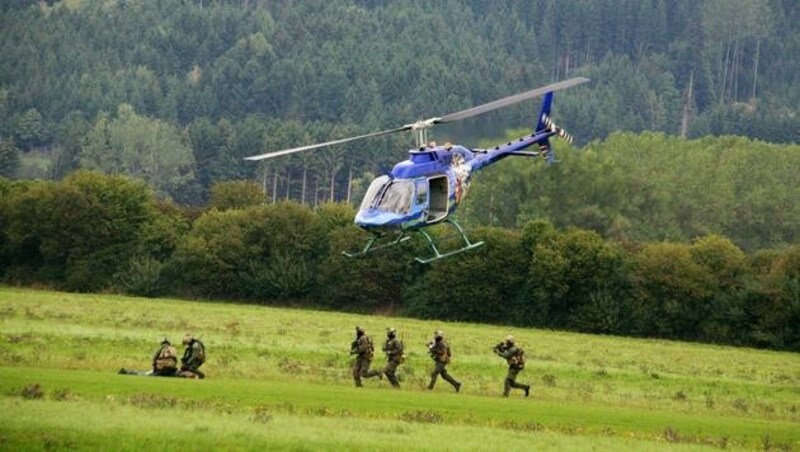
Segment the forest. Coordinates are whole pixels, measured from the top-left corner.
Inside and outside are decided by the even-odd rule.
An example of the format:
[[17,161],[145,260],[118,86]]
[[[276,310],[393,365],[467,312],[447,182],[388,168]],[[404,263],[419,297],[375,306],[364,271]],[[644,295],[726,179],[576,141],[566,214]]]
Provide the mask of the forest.
[[[253,0],[12,0],[0,5],[0,176],[58,180],[78,168],[128,174],[146,179],[163,195],[183,204],[203,204],[214,181],[257,179],[271,196],[310,202],[350,200],[352,181],[402,159],[412,143],[411,135],[379,139],[267,164],[246,163],[243,156],[398,126],[425,117],[437,116],[579,74],[594,81],[557,97],[555,116],[578,140],[579,147],[619,131],[658,131],[680,137],[739,135],[774,143],[797,143],[800,136],[800,61],[800,6],[794,0],[521,0],[511,1],[469,0],[388,2],[376,0],[315,0],[300,2]],[[437,138],[474,146],[484,137],[503,137],[508,129],[529,127],[535,106],[527,104],[436,131]]]
[[[640,336],[652,336],[796,350],[800,345],[800,260],[797,246],[800,221],[800,116],[800,4],[792,0],[448,0],[444,1],[314,0],[300,2],[256,0],[13,0],[0,3],[0,277],[4,282],[80,291],[111,291],[150,296],[167,295],[308,306]],[[555,143],[559,164],[510,159],[477,175],[458,220],[486,243],[482,250],[442,265],[419,267],[407,263],[419,243],[366,260],[346,261],[340,251],[357,247],[363,237],[352,224],[354,209],[371,178],[407,156],[413,137],[397,134],[262,163],[245,162],[245,156],[395,127],[419,119],[456,111],[573,76],[587,76],[592,82],[556,94],[553,117],[577,139],[574,145]],[[433,139],[484,148],[529,133],[539,104],[530,102],[433,130]]]

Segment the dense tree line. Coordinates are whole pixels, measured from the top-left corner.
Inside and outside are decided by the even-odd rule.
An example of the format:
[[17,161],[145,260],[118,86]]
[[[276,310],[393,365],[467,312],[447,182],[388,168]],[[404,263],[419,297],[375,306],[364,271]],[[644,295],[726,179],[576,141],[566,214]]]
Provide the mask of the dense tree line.
[[[296,2],[253,0],[71,0],[38,2],[19,0],[0,4],[0,174],[10,177],[61,179],[78,167],[160,179],[157,190],[182,203],[207,203],[211,186],[218,181],[252,179],[274,195],[310,203],[348,199],[352,181],[400,159],[411,144],[409,136],[380,139],[269,164],[244,164],[242,156],[386,128],[460,109],[573,75],[588,75],[594,82],[557,96],[556,115],[584,144],[619,130],[638,132],[648,130],[689,137],[732,134],[781,143],[798,143],[800,92],[800,29],[800,7],[793,0],[521,0],[507,1],[473,0],[388,2],[371,0],[319,0]],[[438,138],[466,142],[531,122],[533,106],[527,104],[435,132]],[[108,151],[112,155],[99,162],[97,153]]]
[[201,209],[182,208],[159,199],[145,183],[128,177],[81,171],[57,182],[0,180],[0,278],[5,282],[80,291],[112,291],[146,296],[167,295],[374,312],[400,313],[420,317],[573,330],[596,333],[682,339],[800,351],[800,246],[746,252],[722,235],[706,234],[688,242],[607,240],[593,230],[557,227],[547,220],[527,219],[519,229],[483,227],[470,231],[474,238],[485,241],[483,248],[428,265],[415,264],[411,257],[427,252],[421,240],[355,260],[342,256],[341,251],[359,249],[365,237],[351,222],[355,211],[345,203],[326,203],[315,209],[292,201],[267,203],[253,182],[227,182],[214,185],[212,203]]
[[[800,6],[793,0],[579,0],[449,1],[320,0],[289,2],[258,0],[15,0],[0,3],[0,263],[3,281],[81,291],[109,290],[142,295],[173,295],[404,313],[417,316],[569,329],[602,333],[676,338],[798,350],[800,338],[799,176]],[[575,75],[589,76],[593,82],[556,95],[556,119],[578,137],[580,149],[557,143],[558,166],[511,158],[479,174],[459,216],[486,245],[480,251],[425,267],[409,264],[409,255],[426,251],[422,242],[359,260],[345,259],[340,251],[359,248],[362,235],[352,224],[353,209],[371,178],[405,156],[411,137],[397,135],[260,164],[245,163],[243,156],[374,131],[457,110]],[[530,125],[536,106],[528,103],[434,130],[432,138],[489,146],[479,139]]]
[[545,165],[525,159],[508,159],[477,175],[461,215],[465,224],[510,227],[521,227],[530,219],[547,218],[560,228],[572,226],[596,231],[603,237],[619,241],[651,241],[674,240],[687,242],[699,236],[717,234],[724,235],[746,251],[796,244],[799,240],[800,208],[800,146],[771,144],[761,141],[729,136],[689,140],[657,133],[616,133],[601,141],[595,141],[580,149],[566,147],[556,148],[559,164]]

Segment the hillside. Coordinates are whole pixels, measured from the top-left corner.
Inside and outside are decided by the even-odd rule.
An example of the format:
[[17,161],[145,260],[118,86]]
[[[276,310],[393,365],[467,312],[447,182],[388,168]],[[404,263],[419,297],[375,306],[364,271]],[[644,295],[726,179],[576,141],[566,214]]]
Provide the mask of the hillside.
[[[241,158],[255,153],[394,127],[425,117],[441,115],[575,75],[589,76],[594,83],[563,95],[558,102],[557,116],[583,144],[618,131],[656,131],[688,137],[733,134],[779,143],[797,143],[800,128],[798,68],[800,8],[793,0],[693,0],[511,1],[463,0],[432,3],[424,1],[317,0],[298,3],[257,0],[67,0],[40,2],[5,2],[0,8],[0,165],[0,176],[60,178],[79,167],[137,174],[155,183],[161,193],[188,204],[202,202],[213,182],[232,179],[268,180],[297,200],[306,171],[312,171],[318,196],[337,200],[346,199],[349,179],[395,161],[411,144],[411,136],[377,140],[351,147],[360,157],[345,161],[339,148],[316,160],[293,160],[278,168],[247,164]],[[469,143],[530,122],[530,107],[526,105],[438,132],[437,139]],[[94,158],[102,150],[138,155],[109,161]]]

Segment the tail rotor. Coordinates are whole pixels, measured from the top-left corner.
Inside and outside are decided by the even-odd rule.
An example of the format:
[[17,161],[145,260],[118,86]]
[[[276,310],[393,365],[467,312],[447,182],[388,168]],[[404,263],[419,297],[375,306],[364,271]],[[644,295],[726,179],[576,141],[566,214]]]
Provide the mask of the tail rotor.
[[560,127],[555,124],[550,117],[543,113],[542,121],[546,128],[547,128],[556,135],[565,140],[567,143],[572,144],[573,142],[573,136]]

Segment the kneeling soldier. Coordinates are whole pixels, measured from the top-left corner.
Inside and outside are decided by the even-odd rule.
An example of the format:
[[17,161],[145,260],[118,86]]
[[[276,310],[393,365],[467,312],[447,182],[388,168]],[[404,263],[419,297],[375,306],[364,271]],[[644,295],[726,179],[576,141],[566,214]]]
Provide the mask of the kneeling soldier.
[[175,347],[171,345],[170,341],[166,338],[164,338],[159,349],[153,356],[153,370],[151,375],[156,376],[175,376],[177,369],[177,353]]

